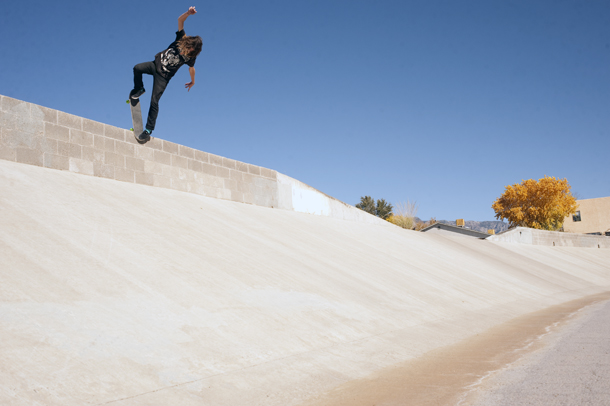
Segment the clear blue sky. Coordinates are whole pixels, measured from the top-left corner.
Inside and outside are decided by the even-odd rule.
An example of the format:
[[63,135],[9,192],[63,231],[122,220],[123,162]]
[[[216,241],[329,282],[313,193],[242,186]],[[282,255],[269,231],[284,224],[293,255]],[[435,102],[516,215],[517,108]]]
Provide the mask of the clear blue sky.
[[[187,94],[188,68],[182,67],[162,97],[155,136],[212,153],[277,170],[352,205],[365,195],[391,202],[418,201],[420,218],[493,220],[491,205],[509,184],[546,175],[567,179],[580,198],[610,197],[610,1],[507,1],[241,0],[191,2],[175,1],[35,1],[3,3],[0,18],[0,94],[20,99],[123,128],[132,127],[126,99],[132,87],[132,66],[151,59],[173,41],[179,15],[193,4],[199,12],[184,23],[187,34],[202,36],[205,45],[196,65],[196,86]],[[144,85],[151,90],[153,81],[146,76]],[[143,97],[147,112],[150,92]]]

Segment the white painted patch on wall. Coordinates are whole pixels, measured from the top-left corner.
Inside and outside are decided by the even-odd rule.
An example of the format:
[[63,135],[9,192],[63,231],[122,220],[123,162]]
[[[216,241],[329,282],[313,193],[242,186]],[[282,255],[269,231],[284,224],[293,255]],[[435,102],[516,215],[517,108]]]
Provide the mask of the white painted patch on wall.
[[[280,186],[280,199],[285,200],[280,202],[280,208],[292,210],[299,212],[318,215],[331,216],[330,203],[330,198],[317,190],[297,180],[279,173],[277,175]],[[285,201],[289,197],[290,202]]]

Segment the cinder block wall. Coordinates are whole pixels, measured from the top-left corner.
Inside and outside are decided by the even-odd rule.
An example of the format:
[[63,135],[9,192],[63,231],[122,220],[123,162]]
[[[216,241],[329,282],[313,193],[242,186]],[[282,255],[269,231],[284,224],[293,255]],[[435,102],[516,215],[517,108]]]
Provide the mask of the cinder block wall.
[[0,95],[0,159],[116,180],[177,190],[215,198],[354,221],[390,225],[387,222],[331,197],[303,183],[270,169],[241,162],[194,149],[156,138],[142,146],[136,142],[132,131],[111,126],[59,111]]
[[132,133],[134,132],[4,96],[0,96],[0,159],[128,182],[173,189],[218,198],[268,207],[278,207],[278,188],[276,171],[215,155],[156,138],[144,145],[137,144]]

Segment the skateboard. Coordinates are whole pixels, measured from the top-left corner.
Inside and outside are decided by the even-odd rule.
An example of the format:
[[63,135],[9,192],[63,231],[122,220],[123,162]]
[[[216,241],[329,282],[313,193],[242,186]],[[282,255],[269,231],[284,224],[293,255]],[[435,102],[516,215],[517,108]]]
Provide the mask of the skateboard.
[[134,132],[134,136],[138,142],[137,138],[143,131],[143,126],[141,108],[139,101],[139,99],[131,99],[132,91],[128,100],[126,102],[130,104],[132,120],[133,125],[132,130]]

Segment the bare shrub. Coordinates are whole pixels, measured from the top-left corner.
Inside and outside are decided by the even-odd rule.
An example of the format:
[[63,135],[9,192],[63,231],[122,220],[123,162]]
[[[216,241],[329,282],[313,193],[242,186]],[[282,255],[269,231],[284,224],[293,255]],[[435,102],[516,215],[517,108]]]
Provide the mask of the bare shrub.
[[407,200],[407,202],[401,202],[397,203],[394,209],[395,213],[387,220],[396,225],[406,229],[413,229],[415,224],[414,218],[417,214],[418,206],[416,202]]

